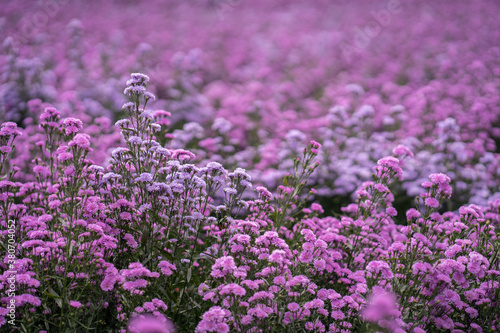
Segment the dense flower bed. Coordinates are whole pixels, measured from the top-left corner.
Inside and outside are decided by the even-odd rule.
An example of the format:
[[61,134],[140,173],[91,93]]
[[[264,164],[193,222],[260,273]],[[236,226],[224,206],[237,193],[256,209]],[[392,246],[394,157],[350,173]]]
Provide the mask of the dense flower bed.
[[157,1],[130,3],[93,1],[77,3],[57,0],[36,3],[17,1],[1,5],[0,35],[2,39],[0,97],[0,233],[2,245],[0,268],[0,332],[280,332],[500,332],[500,156],[498,152],[500,115],[500,21],[492,14],[500,8],[496,2],[396,1],[268,1],[196,0],[191,2]]
[[[499,199],[484,207],[473,205],[461,207],[458,212],[440,212],[440,206],[453,195],[449,177],[441,173],[431,173],[416,201],[416,207],[406,211],[407,226],[396,225],[393,218],[398,215],[390,188],[391,183],[403,176],[403,160],[390,156],[380,159],[374,168],[373,181],[364,182],[356,192],[357,200],[342,209],[343,215],[321,218],[324,209],[317,202],[306,208],[307,198],[314,190],[304,197],[304,191],[310,177],[320,164],[316,160],[322,146],[312,140],[293,161],[294,173],[286,175],[275,194],[258,185],[252,194],[252,179],[243,169],[227,170],[215,161],[201,166],[190,163],[197,157],[189,150],[164,148],[157,140],[163,132],[168,111],[151,111],[145,106],[156,97],[145,89],[149,78],[143,74],[132,74],[124,92],[131,100],[122,106],[128,117],[116,122],[126,144],[113,150],[107,166],[98,166],[88,157],[92,152],[90,136],[84,132],[82,120],[72,117],[61,119],[59,110],[47,106],[26,130],[37,128],[35,147],[23,146],[34,158],[26,172],[10,163],[19,131],[15,123],[3,123],[0,132],[2,140],[2,172],[8,172],[0,183],[2,204],[3,244],[12,244],[3,261],[1,325],[9,330],[10,303],[15,304],[14,318],[25,332],[82,332],[92,328],[102,332],[128,328],[131,332],[170,332],[176,324],[180,331],[210,332],[283,330],[329,332],[369,331],[382,328],[392,332],[432,332],[440,330],[500,330],[499,316]],[[396,155],[412,155],[410,150],[400,145],[395,151]]]

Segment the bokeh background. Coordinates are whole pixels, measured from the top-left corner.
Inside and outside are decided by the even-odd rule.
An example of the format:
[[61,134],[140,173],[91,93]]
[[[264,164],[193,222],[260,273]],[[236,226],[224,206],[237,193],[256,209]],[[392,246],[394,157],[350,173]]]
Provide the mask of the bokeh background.
[[[123,90],[131,71],[144,73],[151,77],[149,88],[158,98],[151,108],[171,111],[169,134],[162,141],[169,147],[190,149],[196,153],[198,162],[219,161],[229,168],[240,167],[247,169],[256,182],[275,189],[292,166],[289,157],[299,153],[312,138],[325,146],[319,157],[321,164],[313,178],[320,200],[328,212],[336,211],[353,197],[360,182],[370,179],[373,164],[399,145],[409,148],[415,156],[405,158],[405,176],[395,187],[397,208],[410,208],[423,180],[432,172],[444,172],[453,179],[454,197],[447,205],[448,210],[466,203],[484,204],[500,196],[499,118],[500,112],[500,26],[498,1],[411,1],[395,0],[325,1],[203,0],[181,1],[81,1],[60,0],[22,1],[2,1],[0,26],[1,52],[0,115],[1,121],[13,121],[22,127],[33,125],[44,106],[54,106],[66,116],[82,117],[88,134],[102,138],[95,144],[94,159],[103,163],[110,150],[119,144],[119,134],[111,124],[122,118]],[[21,145],[31,139],[21,138]]]

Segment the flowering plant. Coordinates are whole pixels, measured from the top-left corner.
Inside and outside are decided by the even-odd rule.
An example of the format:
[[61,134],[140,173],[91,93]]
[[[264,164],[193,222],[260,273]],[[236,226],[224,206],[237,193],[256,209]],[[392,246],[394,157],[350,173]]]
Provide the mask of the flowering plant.
[[[12,164],[16,141],[21,132],[14,123],[4,123],[1,128],[1,220],[3,244],[9,239],[15,240],[13,247],[7,247],[1,266],[0,326],[8,330],[16,330],[7,322],[14,318],[23,332],[81,332],[93,329],[102,332],[174,332],[285,331],[349,332],[385,330],[390,332],[485,331],[500,329],[499,306],[499,200],[483,207],[471,205],[461,207],[458,212],[442,211],[441,206],[452,196],[451,179],[442,173],[431,174],[422,186],[425,190],[406,213],[406,225],[396,224],[394,218],[400,214],[393,205],[392,183],[403,178],[403,161],[393,156],[381,157],[374,169],[373,180],[364,182],[356,192],[356,201],[342,208],[341,215],[321,217],[324,211],[320,204],[309,202],[316,190],[305,191],[309,179],[319,164],[315,162],[322,145],[312,140],[293,161],[293,172],[284,176],[283,183],[274,194],[259,185],[252,191],[251,177],[243,169],[227,170],[218,162],[194,165],[195,155],[189,150],[168,148],[159,143],[166,134],[168,112],[145,109],[156,97],[147,91],[148,75],[133,73],[123,93],[130,99],[122,107],[128,117],[118,121],[124,145],[113,150],[105,166],[97,165],[89,156],[93,155],[92,141],[78,118],[62,118],[58,109],[46,107],[38,118],[37,151],[26,146],[26,152],[35,154],[30,171]],[[413,155],[407,148],[400,146],[394,150],[396,155]],[[9,304],[15,304],[14,315],[10,310]]]

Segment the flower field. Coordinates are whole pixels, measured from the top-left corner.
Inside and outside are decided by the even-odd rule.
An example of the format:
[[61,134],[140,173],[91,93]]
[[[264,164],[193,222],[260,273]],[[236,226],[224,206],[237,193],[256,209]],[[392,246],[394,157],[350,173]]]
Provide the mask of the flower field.
[[496,15],[500,9],[497,1],[393,0],[328,1],[272,0],[112,1],[20,0],[4,2],[0,9],[0,234],[0,332],[48,333],[99,332],[141,333],[206,332],[500,332],[500,21]]

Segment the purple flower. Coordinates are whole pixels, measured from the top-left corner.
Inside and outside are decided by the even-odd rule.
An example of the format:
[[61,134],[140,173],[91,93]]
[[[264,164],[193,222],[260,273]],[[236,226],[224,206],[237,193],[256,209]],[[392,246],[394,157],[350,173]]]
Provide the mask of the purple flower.
[[314,258],[312,253],[308,251],[302,251],[299,257],[300,262],[304,263],[308,263],[312,261],[313,259]]
[[90,147],[90,137],[88,134],[84,134],[78,133],[80,134],[76,134],[74,138],[67,144],[70,146],[76,146],[82,149],[86,149]]
[[406,213],[407,220],[411,221],[410,220],[419,218],[421,215],[419,211],[413,208],[410,208]]
[[146,88],[143,86],[128,86],[128,87],[124,89],[123,93],[128,96],[139,95],[141,95],[145,93],[146,92]]
[[391,216],[397,216],[398,213],[397,212],[395,208],[393,207],[387,207],[386,209],[386,213]]
[[383,291],[378,290],[372,294],[368,300],[367,306],[362,310],[361,315],[364,320],[369,322],[376,323],[384,319],[388,319],[400,316],[396,299],[393,294]]
[[430,197],[426,198],[425,199],[425,205],[432,208],[438,208],[439,206],[439,201],[434,198]]
[[324,259],[316,259],[313,264],[316,269],[319,270],[324,270],[326,266],[326,263]]
[[441,173],[436,173],[438,174],[431,174],[429,177],[432,183],[437,184],[449,184],[451,181],[451,179],[447,176],[446,175]]
[[232,294],[236,296],[243,296],[246,294],[246,290],[242,287],[237,284],[233,283],[232,283],[222,287],[219,293],[221,295],[225,295]]
[[71,299],[69,303],[70,305],[71,306],[77,308],[79,308],[83,305],[80,302],[72,300]]
[[319,213],[324,213],[324,211],[321,205],[316,203],[312,203],[311,206],[311,210]]
[[168,261],[164,261],[160,261],[160,262],[158,266],[161,270],[162,274],[169,276],[172,275],[174,270],[176,270],[176,266]]
[[146,75],[141,73],[130,73],[131,79],[126,82],[127,85],[131,85],[144,84],[148,82],[149,82],[150,78]]
[[387,262],[383,261],[372,261],[366,266],[366,270],[375,274],[380,274],[381,277],[385,279],[392,279],[394,276]]
[[175,328],[171,321],[162,316],[161,318],[150,316],[145,316],[141,315],[132,319],[129,323],[128,328],[129,333],[175,333]]
[[149,173],[142,173],[139,177],[135,178],[135,181],[138,182],[152,182],[153,180],[153,175],[152,175]]
[[83,128],[83,124],[81,120],[76,118],[70,118],[65,118],[62,123],[65,130],[66,135],[70,135],[78,132]]
[[60,112],[54,108],[52,107],[46,107],[43,112],[40,116],[40,120],[45,121],[48,119],[52,119],[50,120],[55,121],[59,118],[60,115]]
[[406,156],[414,157],[414,155],[412,151],[410,149],[403,145],[398,145],[398,146],[394,148],[393,153],[397,156],[403,156],[408,155]]
[[287,307],[290,311],[295,312],[299,310],[300,309],[300,305],[295,302],[294,302],[287,304]]
[[377,164],[381,166],[389,167],[394,169],[399,168],[399,163],[400,163],[398,159],[391,156],[388,156],[378,160]]

